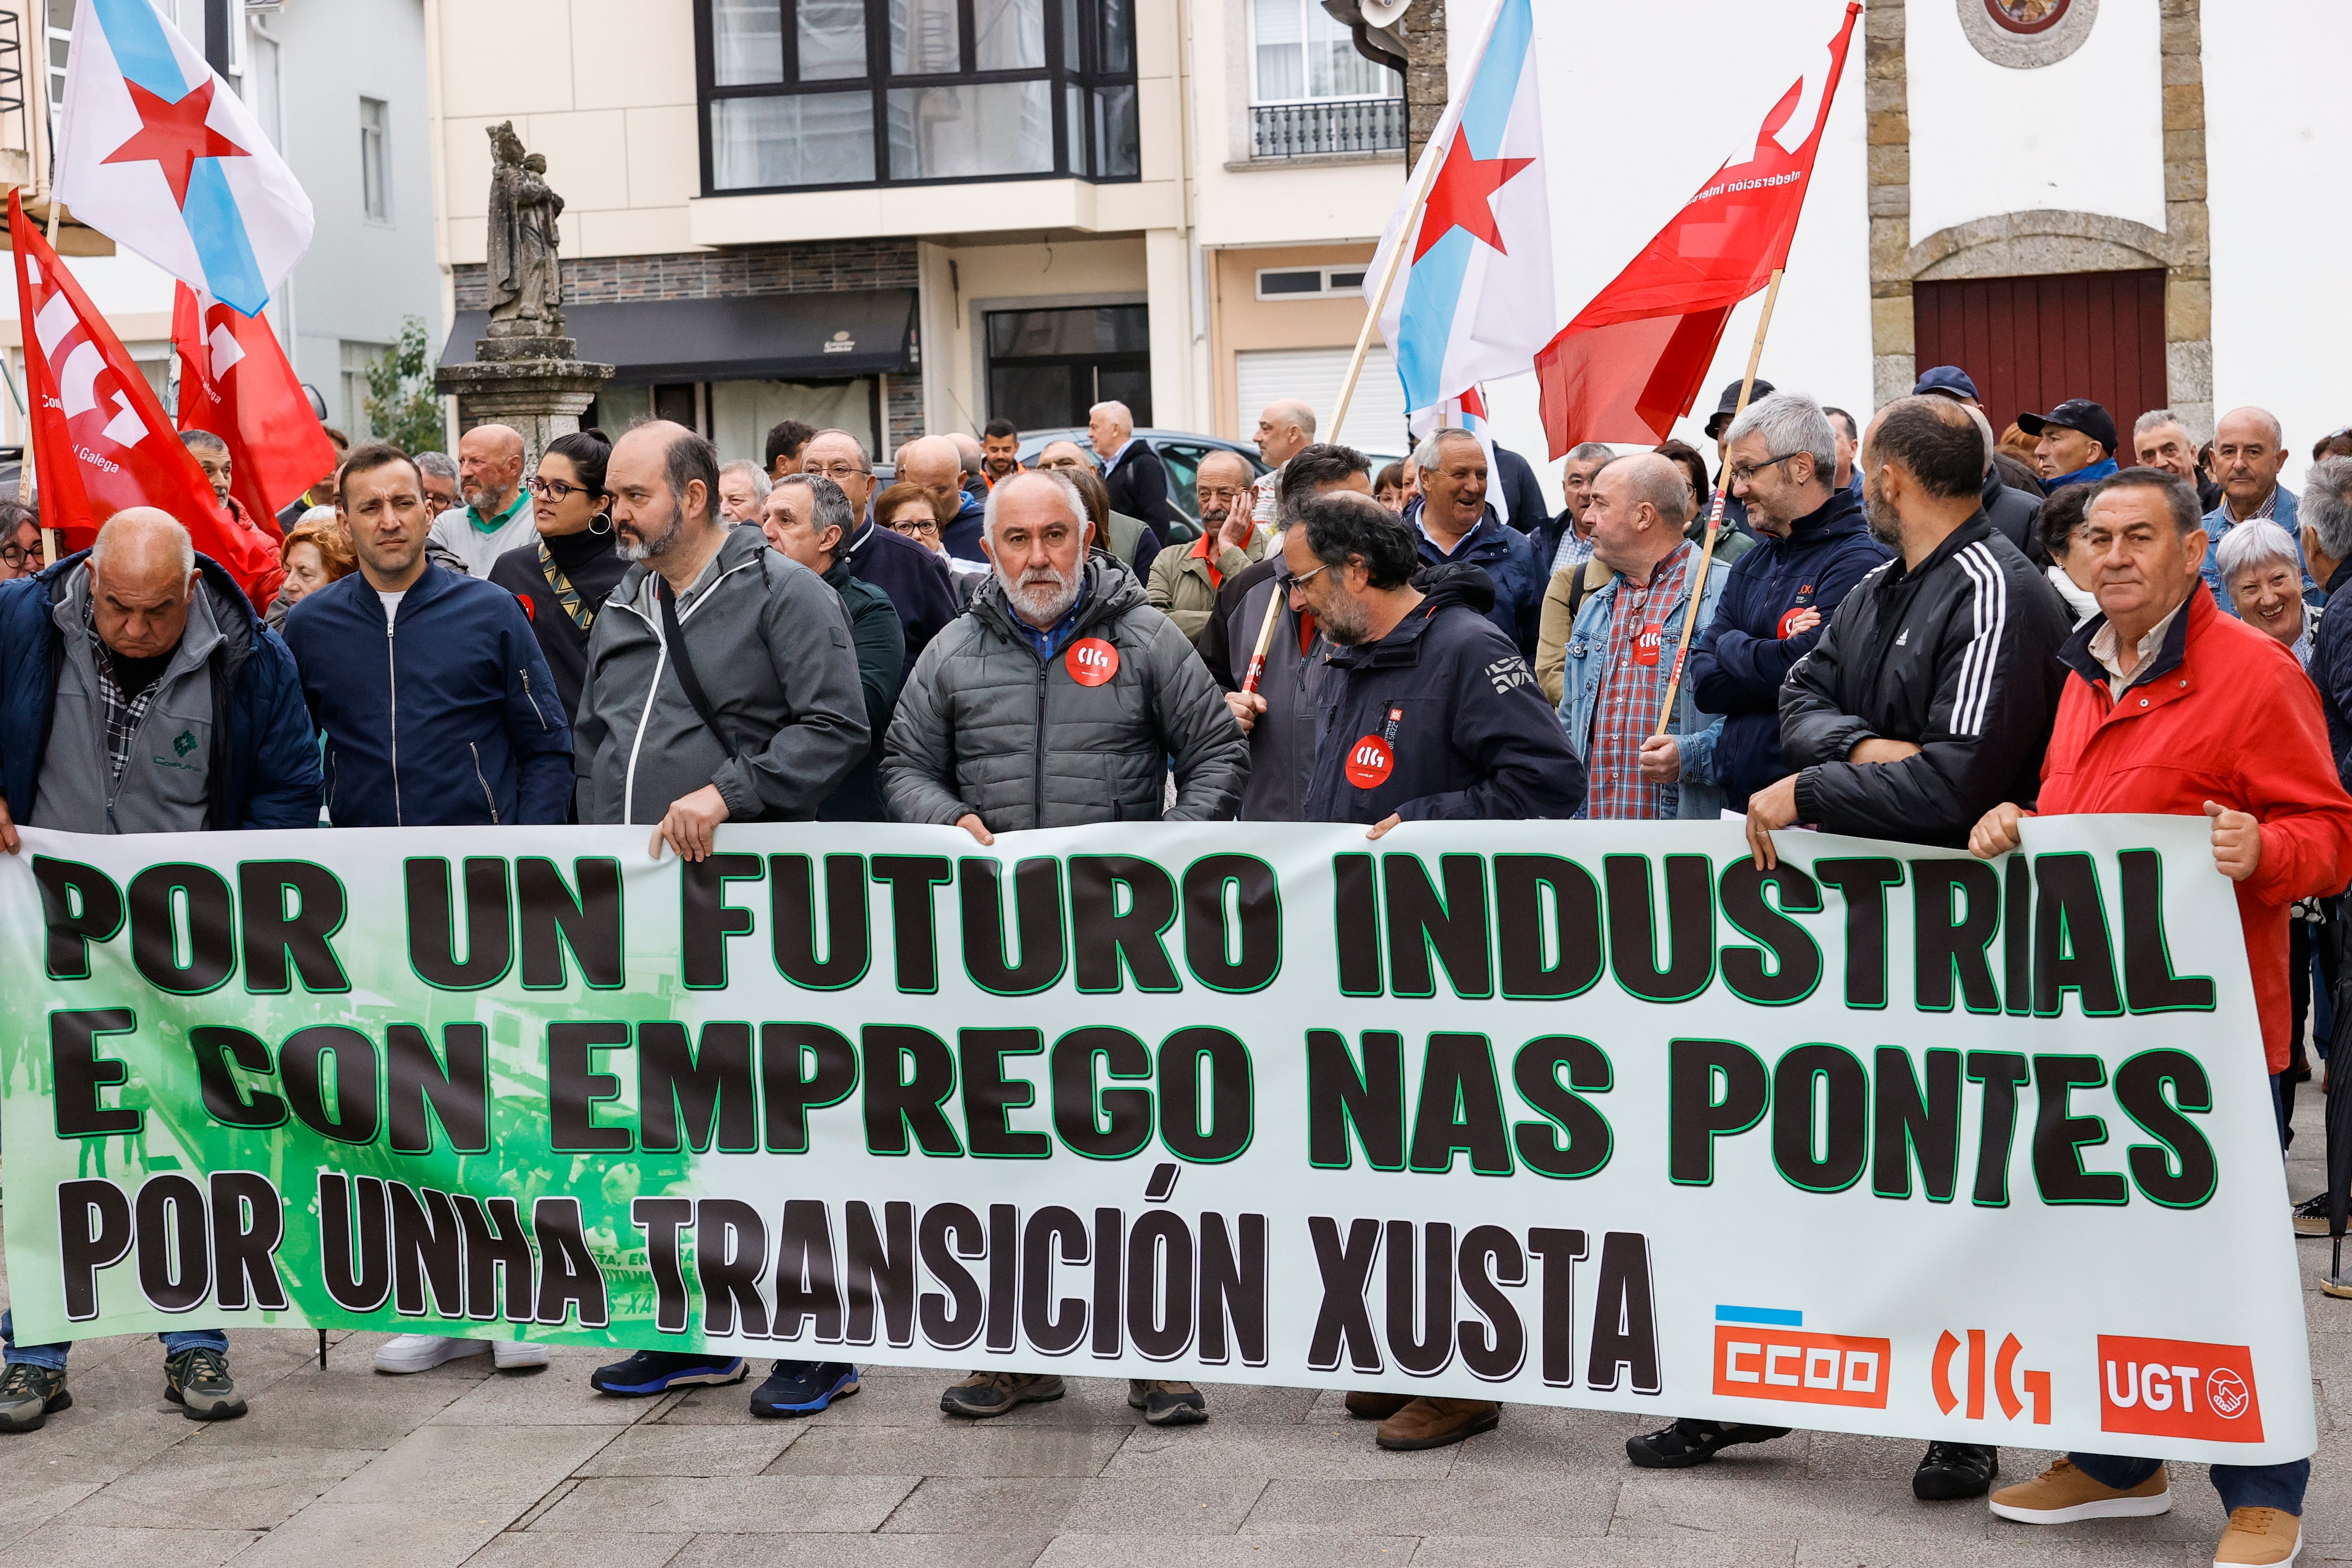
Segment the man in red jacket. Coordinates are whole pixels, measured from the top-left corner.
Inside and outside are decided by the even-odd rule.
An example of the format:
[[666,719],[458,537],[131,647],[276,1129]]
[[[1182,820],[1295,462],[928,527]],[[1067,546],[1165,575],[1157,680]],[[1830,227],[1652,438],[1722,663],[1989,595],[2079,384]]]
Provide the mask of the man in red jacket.
[[[2078,538],[2091,558],[2100,614],[2079,629],[2059,656],[2070,666],[2042,771],[2041,814],[2135,813],[2207,816],[2216,867],[2234,882],[2273,1095],[2290,1053],[2289,908],[2298,898],[2340,891],[2352,870],[2352,804],[2336,774],[2315,689],[2284,646],[2219,611],[2199,586],[2206,539],[2194,491],[2175,475],[2136,467],[2100,483]],[[1994,1513],[2030,1524],[2160,1514],[2171,1507],[2164,1466],[2155,1460],[2072,1453],[2033,1480],[1992,1494]],[[2296,1551],[2309,1461],[2262,1466],[2212,1465],[2210,1474],[2231,1519],[2215,1557],[2218,1563],[2278,1564]],[[1970,850],[1988,858],[2018,848],[2021,808],[2006,803],[1987,813],[1970,836]]]

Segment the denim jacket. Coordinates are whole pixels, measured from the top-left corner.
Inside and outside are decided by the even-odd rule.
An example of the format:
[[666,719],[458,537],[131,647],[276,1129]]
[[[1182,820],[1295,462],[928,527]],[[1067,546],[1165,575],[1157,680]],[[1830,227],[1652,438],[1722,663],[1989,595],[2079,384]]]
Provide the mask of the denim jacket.
[[[1614,576],[1585,598],[1570,633],[1558,715],[1572,748],[1590,764],[1586,755],[1605,665],[1616,592],[1623,578]],[[1725,723],[1721,716],[1706,714],[1696,707],[1694,682],[1686,664],[1669,731],[1682,740],[1681,782],[1661,791],[1665,816],[1684,819],[1718,818],[1726,802],[1716,767],[1716,748]],[[1654,678],[1661,689],[1672,676],[1689,601],[1688,589],[1668,607],[1662,626],[1662,648]],[[1692,640],[1713,618],[1731,567],[1719,556],[1710,563]]]

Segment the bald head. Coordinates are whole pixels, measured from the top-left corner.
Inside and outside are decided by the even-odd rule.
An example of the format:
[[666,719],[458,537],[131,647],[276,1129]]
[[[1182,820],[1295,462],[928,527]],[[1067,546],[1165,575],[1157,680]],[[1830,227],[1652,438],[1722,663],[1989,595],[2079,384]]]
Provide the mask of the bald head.
[[1253,438],[1268,466],[1278,466],[1316,439],[1317,421],[1313,408],[1302,400],[1293,398],[1281,398],[1269,403],[1262,412]]
[[898,453],[896,477],[898,481],[913,482],[932,489],[951,490],[959,489],[963,460],[953,441],[944,437],[925,437],[908,443]]
[[1034,466],[1038,468],[1092,468],[1093,464],[1084,449],[1076,442],[1063,439],[1051,442],[1040,450]]
[[606,469],[606,486],[613,498],[611,513],[617,549],[629,560],[653,563],[659,571],[678,561],[693,561],[697,567],[713,532],[725,527],[716,517],[719,481],[716,448],[698,433],[672,421],[652,421],[625,431],[612,448]]
[[457,454],[461,494],[467,504],[485,518],[501,515],[515,503],[520,484],[524,462],[524,443],[519,432],[504,425],[489,424],[476,426],[461,435]]
[[101,641],[118,655],[133,659],[157,657],[177,647],[184,632],[191,600],[200,585],[190,533],[173,517],[159,509],[140,506],[118,512],[102,526],[90,558],[92,618]]
[[1691,511],[1689,478],[1679,465],[1658,453],[1647,452],[1619,458],[1603,466],[1592,479],[1587,517],[1595,553],[1607,566],[1635,583],[1646,583],[1654,567],[1683,545],[1683,530]]

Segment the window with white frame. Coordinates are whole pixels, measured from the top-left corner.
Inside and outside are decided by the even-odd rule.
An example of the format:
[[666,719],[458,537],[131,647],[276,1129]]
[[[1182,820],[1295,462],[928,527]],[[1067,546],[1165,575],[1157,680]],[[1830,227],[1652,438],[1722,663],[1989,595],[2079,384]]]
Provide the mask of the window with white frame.
[[1254,45],[1252,103],[1265,104],[1356,98],[1402,98],[1402,77],[1357,52],[1349,30],[1334,20],[1317,0],[1249,0]]
[[362,97],[359,100],[362,201],[365,220],[385,225],[391,222],[391,201],[388,149],[388,106],[383,100]]

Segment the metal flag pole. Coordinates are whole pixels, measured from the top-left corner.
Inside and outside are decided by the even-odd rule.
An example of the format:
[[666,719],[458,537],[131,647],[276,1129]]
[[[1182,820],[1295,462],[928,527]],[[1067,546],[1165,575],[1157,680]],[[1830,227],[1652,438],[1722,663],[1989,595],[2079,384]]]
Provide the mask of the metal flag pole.
[[[1730,463],[1727,458],[1719,472],[1710,506],[1702,554],[1692,589],[1655,735],[1664,736],[1671,725],[1675,700],[1697,616],[1696,606],[1704,595],[1706,577],[1719,535],[1730,479]],[[1732,418],[1735,423],[1748,403],[1783,275],[1781,268],[1771,272],[1763,307]]]

